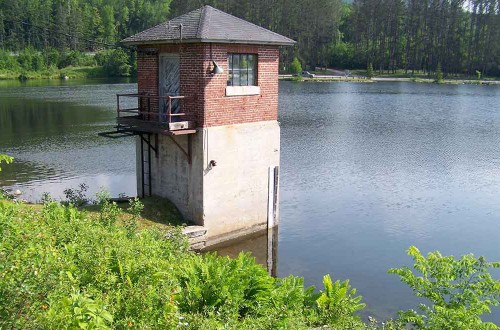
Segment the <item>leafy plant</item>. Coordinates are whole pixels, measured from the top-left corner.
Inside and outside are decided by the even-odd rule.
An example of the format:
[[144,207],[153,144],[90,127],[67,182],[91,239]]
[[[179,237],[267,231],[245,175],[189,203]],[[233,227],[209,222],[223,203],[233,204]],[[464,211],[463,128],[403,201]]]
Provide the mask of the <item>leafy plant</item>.
[[[6,162],[4,163],[9,164],[13,162],[14,158],[10,156],[4,154],[0,154],[0,164],[1,165],[2,162]],[[1,172],[1,169],[2,171],[1,166],[0,166],[0,170]]]
[[373,65],[370,61],[370,63],[368,63],[367,68],[367,74],[366,74],[368,79],[369,79],[373,78],[374,74]]
[[48,308],[48,318],[51,319],[53,323],[64,322],[61,318],[66,318],[71,321],[66,326],[71,329],[110,329],[113,322],[113,316],[101,305],[96,302],[87,295],[75,290],[69,297],[65,297],[56,303],[62,305],[50,310],[48,305],[42,305],[42,308]]
[[118,205],[114,202],[110,202],[110,197],[111,199],[110,193],[103,189],[96,194],[97,203],[100,207],[100,222],[106,226],[110,226],[115,224],[119,216],[122,212]]
[[329,274],[323,277],[324,290],[316,301],[321,316],[321,320],[330,325],[335,326],[339,326],[347,329],[361,323],[355,313],[365,308],[365,304],[361,302],[362,296],[356,296],[356,289],[351,289],[351,287],[348,280],[341,282],[338,279],[334,284]]
[[438,63],[436,70],[436,78],[435,82],[438,83],[442,83],[443,81],[443,74],[442,67],[441,63]]
[[68,188],[63,191],[64,194],[66,198],[66,202],[67,204],[71,204],[75,206],[80,206],[84,205],[88,203],[88,199],[86,195],[86,191],[88,190],[88,185],[84,184],[86,183],[81,183],[78,187],[77,189]]
[[297,57],[294,57],[294,58],[290,65],[290,72],[293,74],[300,74],[302,71],[302,67],[301,63]]
[[124,220],[124,226],[126,229],[129,237],[133,235],[136,231],[138,226],[137,224],[137,220],[139,219],[144,208],[144,206],[140,200],[136,197],[137,198],[130,199],[129,202],[129,206],[127,210],[127,211],[133,216]]
[[406,267],[389,269],[389,273],[398,275],[402,281],[411,287],[416,296],[426,298],[432,302],[431,307],[421,303],[419,308],[423,315],[414,310],[400,312],[400,319],[406,323],[412,324],[419,329],[499,329],[492,323],[482,321],[481,316],[485,313],[490,313],[490,307],[500,305],[500,281],[493,279],[488,269],[495,268],[500,268],[500,262],[488,262],[482,257],[476,258],[471,254],[463,256],[457,260],[452,256],[442,256],[438,251],[429,253],[425,258],[416,247],[412,246],[406,251],[414,260],[414,268],[421,276],[415,275],[410,268]]
[[255,263],[255,259],[248,254],[241,253],[235,260],[225,257],[219,257],[214,254],[206,254],[199,258],[192,258],[181,269],[179,276],[181,291],[178,296],[177,300],[181,311],[201,314],[207,316],[213,313],[223,313],[222,318],[242,317],[255,312],[261,304],[265,304],[269,300],[274,281],[263,267]]

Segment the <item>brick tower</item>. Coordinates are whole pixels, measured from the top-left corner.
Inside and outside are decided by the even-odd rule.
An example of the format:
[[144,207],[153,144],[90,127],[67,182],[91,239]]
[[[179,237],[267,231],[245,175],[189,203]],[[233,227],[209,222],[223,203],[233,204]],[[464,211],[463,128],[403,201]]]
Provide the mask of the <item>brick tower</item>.
[[118,107],[117,129],[119,133],[137,135],[137,179],[139,196],[155,195],[165,197],[175,204],[185,219],[206,228],[209,240],[214,243],[276,226],[278,222],[278,194],[280,147],[280,130],[278,122],[278,80],[279,46],[294,45],[294,41],[209,6],[205,6],[122,40],[122,44],[138,46],[138,94],[117,95]]

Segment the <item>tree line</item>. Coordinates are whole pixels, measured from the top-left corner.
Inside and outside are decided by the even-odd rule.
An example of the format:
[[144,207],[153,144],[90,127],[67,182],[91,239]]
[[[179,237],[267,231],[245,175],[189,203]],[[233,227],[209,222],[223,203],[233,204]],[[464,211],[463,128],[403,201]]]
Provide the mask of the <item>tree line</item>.
[[447,74],[475,74],[477,70],[484,74],[500,76],[500,0],[354,0],[351,4],[338,0],[101,0],[0,0],[0,44],[3,49],[14,52],[30,47],[39,50],[53,48],[59,51],[93,51],[116,46],[119,40],[166,20],[207,4],[289,37],[297,41],[296,47],[284,47],[281,53],[281,70],[287,71],[294,58],[298,58],[304,67],[312,69],[318,66],[357,69],[371,67],[381,72],[395,72],[403,69],[406,73],[421,72],[428,73],[436,71],[438,67]]

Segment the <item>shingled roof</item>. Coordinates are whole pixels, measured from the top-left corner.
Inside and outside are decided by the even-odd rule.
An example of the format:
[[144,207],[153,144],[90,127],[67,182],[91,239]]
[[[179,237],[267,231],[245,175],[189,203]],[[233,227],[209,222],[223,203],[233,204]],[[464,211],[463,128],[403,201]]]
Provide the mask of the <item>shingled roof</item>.
[[207,5],[198,9],[160,24],[123,40],[120,42],[129,45],[188,42],[192,43],[197,42],[226,43],[256,44],[279,45],[294,45],[295,41],[276,33],[231,15]]

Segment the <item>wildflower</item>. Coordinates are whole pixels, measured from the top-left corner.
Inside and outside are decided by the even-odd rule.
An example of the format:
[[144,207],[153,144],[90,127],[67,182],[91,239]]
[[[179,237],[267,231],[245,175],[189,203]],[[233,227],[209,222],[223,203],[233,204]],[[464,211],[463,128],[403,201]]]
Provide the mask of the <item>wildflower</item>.
[[41,307],[43,310],[47,310],[49,307],[47,304],[43,304]]

